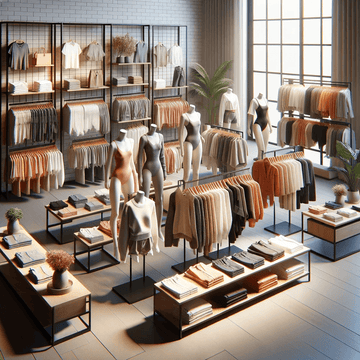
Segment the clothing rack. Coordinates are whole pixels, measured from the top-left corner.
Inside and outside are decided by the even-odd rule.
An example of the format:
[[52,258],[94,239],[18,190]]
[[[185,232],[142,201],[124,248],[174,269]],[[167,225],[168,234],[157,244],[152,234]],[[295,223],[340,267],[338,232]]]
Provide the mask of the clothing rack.
[[217,125],[207,123],[204,125],[212,126],[210,127],[215,128],[227,131],[232,132],[239,134],[243,137],[244,137],[244,132],[242,130],[238,130],[224,127]]
[[[212,259],[217,259],[224,256],[229,256],[233,253],[241,251],[241,249],[235,246],[230,244],[230,239],[228,247],[224,248],[220,250],[220,246],[221,245],[217,244],[217,250],[210,253],[206,256],[199,257],[199,252],[197,248],[196,253],[196,258],[190,260],[186,260],[186,241],[184,238],[183,242],[184,242],[183,246],[184,250],[183,255],[183,262],[173,265],[172,268],[179,273],[183,273],[191,266],[200,262],[202,262],[206,264],[210,263]],[[206,176],[195,180],[183,181],[185,180],[178,180],[178,187],[185,189],[186,185],[193,182],[198,181],[213,179],[221,176],[221,180],[228,178],[234,175],[239,172],[246,171],[250,170],[250,168],[244,168],[225,173],[213,175]]]
[[[284,221],[278,224],[276,224],[276,205],[274,201],[273,210],[273,225],[264,228],[265,230],[278,235],[288,236],[301,231],[301,227],[298,226],[291,223],[291,212],[289,209],[288,214],[288,222]],[[262,158],[266,154],[270,153],[274,153],[275,158],[276,157],[276,153],[280,151],[287,151],[292,150],[296,153],[296,147],[294,146],[293,146],[285,148],[267,151],[267,152],[262,151]]]

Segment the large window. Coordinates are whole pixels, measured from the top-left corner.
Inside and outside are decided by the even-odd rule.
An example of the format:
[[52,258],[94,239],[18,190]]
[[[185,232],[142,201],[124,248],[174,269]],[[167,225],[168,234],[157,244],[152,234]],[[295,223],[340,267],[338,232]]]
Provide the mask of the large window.
[[[276,127],[281,115],[276,109],[278,90],[282,83],[284,78],[290,78],[310,80],[331,80],[331,50],[332,28],[332,0],[249,0],[249,22],[250,26],[249,59],[250,68],[249,78],[254,80],[249,85],[249,100],[259,93],[264,94],[269,102],[269,108],[272,125]],[[270,142],[276,142],[277,131],[273,131]]]

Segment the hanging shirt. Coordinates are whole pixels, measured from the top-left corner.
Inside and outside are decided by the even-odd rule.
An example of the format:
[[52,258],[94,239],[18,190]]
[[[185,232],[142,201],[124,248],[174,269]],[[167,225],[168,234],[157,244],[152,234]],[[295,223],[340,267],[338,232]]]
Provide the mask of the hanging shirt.
[[176,66],[182,66],[183,62],[183,55],[182,48],[177,44],[175,44],[169,49],[168,54],[168,63]]
[[167,59],[167,49],[164,44],[160,43],[157,43],[159,44],[155,46],[153,51],[154,57],[154,67],[166,67],[168,62]]
[[147,51],[148,47],[146,43],[142,41],[141,41],[137,43],[136,49],[134,57],[134,62],[137,63],[145,63],[147,59]]
[[84,54],[86,58],[86,60],[91,61],[102,61],[105,54],[101,45],[100,44],[96,44],[90,43],[86,49],[84,49]]
[[20,43],[16,42],[11,43],[9,47],[8,53],[10,54],[9,63],[9,67],[10,67],[15,70],[27,70],[29,67],[29,62],[28,55],[30,51],[29,52],[29,47],[27,43],[24,42]]
[[75,69],[79,68],[79,56],[82,52],[80,47],[79,44],[78,44],[73,41],[64,44],[62,51],[63,54],[65,59],[64,66],[65,69]]

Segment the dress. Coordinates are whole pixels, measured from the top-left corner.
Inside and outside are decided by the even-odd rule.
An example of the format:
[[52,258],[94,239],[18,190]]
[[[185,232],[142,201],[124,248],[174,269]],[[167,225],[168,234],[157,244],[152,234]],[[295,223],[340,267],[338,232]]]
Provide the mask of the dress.
[[[188,142],[192,144],[194,150],[196,149],[200,142],[200,131],[199,133],[201,122],[199,121],[195,123],[197,124],[194,125],[190,118],[189,114],[186,114],[188,118],[188,123],[189,124],[185,125],[187,132],[187,136],[185,140],[185,142]],[[199,114],[197,114],[198,116],[199,118]]]
[[145,142],[144,148],[146,155],[146,161],[142,169],[150,171],[152,177],[154,177],[158,172],[161,166],[165,175],[166,169],[164,152],[163,145],[163,135],[158,133],[159,140],[157,142],[153,143],[147,134],[143,135],[142,137]]
[[129,180],[132,174],[132,170],[130,166],[130,160],[132,155],[132,151],[131,150],[127,151],[121,151],[119,148],[117,144],[116,143],[117,149],[117,151],[114,156],[116,165],[111,177],[115,177],[119,179],[121,183],[122,184],[126,184]]

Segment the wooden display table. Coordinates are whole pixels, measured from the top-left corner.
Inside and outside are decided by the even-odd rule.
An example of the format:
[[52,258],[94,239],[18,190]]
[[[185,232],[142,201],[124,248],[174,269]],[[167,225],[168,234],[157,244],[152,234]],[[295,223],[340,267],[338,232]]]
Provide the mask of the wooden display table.
[[[73,282],[72,289],[69,293],[62,295],[49,295],[47,289],[47,282],[39,284],[35,284],[31,279],[29,272],[30,265],[21,269],[15,258],[15,253],[21,251],[36,250],[41,253],[46,254],[46,250],[23,228],[23,232],[32,238],[32,245],[21,247],[14,249],[7,249],[3,241],[5,234],[6,227],[0,227],[0,251],[7,261],[9,263],[1,266],[1,272],[5,279],[10,285],[20,300],[27,308],[34,319],[50,340],[52,345],[59,343],[82,334],[91,330],[91,294],[69,271],[69,279]],[[75,318],[80,319],[85,328],[77,331],[69,335],[56,339],[56,334],[55,325]],[[85,315],[88,315],[88,323],[81,317]],[[45,330],[51,326],[50,333]],[[36,267],[41,265],[34,265],[31,267]]]
[[[104,240],[93,243],[89,242],[80,236],[78,231],[74,235],[74,255],[75,259],[83,269],[84,268],[88,273],[93,271],[98,270],[112,266],[120,263],[120,261],[116,258],[103,247],[108,244],[113,243],[113,238],[104,233]],[[104,254],[108,257],[110,261],[106,264],[91,269],[91,260],[90,258],[91,252],[98,251],[99,249],[102,254]],[[77,245],[78,240],[86,250],[81,251],[77,251]],[[87,253],[87,260],[86,262],[77,255],[85,254],[83,253]]]
[[[302,243],[306,242],[313,252],[329,259],[335,261],[360,251],[360,212],[357,212],[355,217],[347,218],[344,215],[343,220],[337,222],[333,222],[324,218],[323,215],[316,215],[308,211],[304,211],[302,214]],[[304,233],[314,236],[312,238],[304,240]],[[305,228],[304,217],[308,218],[306,230]],[[336,213],[336,210],[327,209],[327,212],[332,213]],[[351,208],[351,204],[346,204],[344,208]]]
[[[205,323],[229,311],[239,308],[260,297],[275,291],[308,275],[308,281],[310,281],[310,249],[304,246],[302,250],[292,254],[285,254],[285,256],[275,261],[271,262],[265,261],[265,265],[253,270],[246,267],[244,273],[232,278],[224,274],[224,281],[210,288],[205,288],[196,282],[188,278],[185,279],[198,287],[198,292],[180,299],[177,298],[170,292],[163,287],[160,282],[154,284],[154,317],[156,312],[166,319],[178,329],[179,333],[179,338],[182,338],[183,332]],[[270,270],[276,273],[275,266],[292,258],[300,256],[307,253],[308,263],[307,270],[295,277],[289,280],[278,280],[278,284],[260,293],[255,293],[248,289],[248,297],[245,299],[227,307],[222,307],[214,300],[216,296],[225,292],[227,287],[234,286],[241,288],[246,279],[265,270]],[[182,309],[185,304],[197,298],[203,298],[212,304],[213,314],[200,319],[189,325],[184,325],[182,321]],[[181,273],[180,278],[185,276]],[[211,266],[211,263],[205,266]]]
[[[84,208],[76,208],[71,205],[67,200],[62,200],[68,204],[68,209],[73,210],[77,210],[77,214],[73,216],[66,217],[62,217],[59,215],[57,210],[52,210],[49,205],[45,205],[46,211],[46,231],[57,241],[61,244],[63,243],[63,225],[70,223],[74,220],[80,219],[86,217],[98,214],[102,215],[101,216],[101,220],[103,220],[103,213],[111,210],[111,205],[104,205],[102,209],[91,211],[87,210]],[[49,230],[50,227],[54,227],[56,226],[60,226],[60,242]],[[49,224],[49,213],[56,218],[60,222]],[[94,196],[87,196],[88,202],[94,201],[99,202]]]

